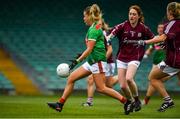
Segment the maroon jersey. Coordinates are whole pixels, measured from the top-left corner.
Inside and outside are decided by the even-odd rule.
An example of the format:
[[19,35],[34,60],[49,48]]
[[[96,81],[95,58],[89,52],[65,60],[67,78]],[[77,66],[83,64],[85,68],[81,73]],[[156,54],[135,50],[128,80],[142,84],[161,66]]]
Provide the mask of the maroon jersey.
[[[104,41],[106,52],[107,50],[107,48],[110,44],[111,46],[111,44],[110,40],[108,43],[106,37],[107,36],[107,32],[105,31],[103,31],[104,36],[105,36]],[[112,53],[108,59],[107,58],[107,63],[114,63],[113,55]]]
[[145,46],[133,44],[131,43],[128,44],[122,41],[127,40],[142,40],[149,39],[154,37],[154,35],[147,26],[146,26],[142,23],[139,22],[135,28],[134,28],[131,26],[129,21],[126,21],[116,26],[115,27],[112,32],[112,34],[116,36],[119,40],[119,49],[117,55],[117,59],[123,61],[123,62],[127,62],[135,60],[141,61],[144,55],[145,51]]
[[180,68],[180,20],[178,19],[179,20],[174,20],[170,21],[167,25],[165,25],[164,33],[166,34],[167,38],[165,42],[166,46],[166,58],[165,63],[170,66],[176,68]]

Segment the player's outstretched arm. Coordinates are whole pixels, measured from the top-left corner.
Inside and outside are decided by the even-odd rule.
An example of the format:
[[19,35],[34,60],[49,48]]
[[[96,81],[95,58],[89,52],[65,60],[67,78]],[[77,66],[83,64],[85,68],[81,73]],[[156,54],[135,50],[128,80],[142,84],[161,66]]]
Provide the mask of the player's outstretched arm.
[[148,44],[161,42],[166,40],[167,36],[164,34],[161,35],[157,37],[155,37],[151,39],[145,41],[145,44]]

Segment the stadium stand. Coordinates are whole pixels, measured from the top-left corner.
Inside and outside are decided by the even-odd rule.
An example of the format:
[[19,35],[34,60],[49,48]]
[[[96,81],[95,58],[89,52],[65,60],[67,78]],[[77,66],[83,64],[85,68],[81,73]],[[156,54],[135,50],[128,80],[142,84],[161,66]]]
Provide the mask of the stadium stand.
[[15,94],[15,89],[13,85],[10,80],[8,80],[1,72],[0,74],[0,94],[8,94],[12,95]]
[[[62,1],[54,0],[43,0],[43,2],[40,0],[37,1],[35,0],[28,1],[18,0],[11,1],[7,0],[0,4],[1,10],[0,17],[2,18],[0,21],[0,45],[1,43],[7,52],[11,55],[16,62],[26,73],[33,82],[38,87],[45,92],[48,91],[56,91],[60,89],[63,89],[66,83],[66,79],[62,79],[56,75],[56,68],[58,64],[63,63],[70,63],[69,60],[73,58],[77,53],[81,53],[85,48],[84,41],[85,35],[87,28],[83,22],[82,13],[84,8],[95,1],[70,0],[60,0]],[[106,21],[112,26],[116,24],[120,23],[127,19],[127,15],[128,7],[133,4],[139,4],[142,8],[144,12],[146,20],[145,21],[148,26],[156,33],[156,26],[163,16],[161,9],[158,9],[160,5],[164,10],[167,2],[163,2],[153,1],[153,4],[149,4],[150,1],[142,1],[140,2],[136,0],[132,2],[123,2],[121,3],[117,0],[96,0],[96,3],[102,7]],[[139,89],[145,91],[148,83],[147,79],[148,78],[144,79],[148,74],[151,68],[151,59],[146,59],[148,60],[144,60],[136,76]],[[81,80],[75,85],[75,89],[86,89],[86,80]],[[117,49],[117,40],[113,41],[114,53],[116,53]],[[177,86],[176,80],[169,82],[173,84],[171,85],[177,87],[176,90],[180,90]],[[155,12],[148,9],[156,9],[156,14],[153,13]],[[172,89],[170,85],[168,85],[169,89]],[[117,91],[120,87],[116,87]]]
[[[39,92],[36,86],[34,85],[33,84],[31,80],[30,81],[25,73],[24,75],[24,71],[21,70],[17,64],[16,66],[16,64],[8,54],[2,49],[0,49],[0,71],[5,78],[6,76],[6,80],[7,78],[9,82],[11,81],[14,87],[15,91],[16,94],[31,95],[39,94]],[[2,82],[4,86],[10,86],[8,82],[7,83],[3,82]]]

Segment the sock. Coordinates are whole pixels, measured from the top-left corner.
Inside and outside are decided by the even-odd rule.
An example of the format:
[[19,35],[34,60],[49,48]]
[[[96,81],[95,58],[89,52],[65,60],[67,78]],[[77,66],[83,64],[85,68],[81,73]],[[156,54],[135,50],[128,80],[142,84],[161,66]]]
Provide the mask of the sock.
[[126,103],[128,99],[127,99],[124,97],[122,97],[119,101],[124,104]]
[[169,97],[171,96],[167,96],[163,98],[164,101],[170,103],[174,101]]
[[145,96],[144,101],[146,105],[147,105],[150,99],[150,96]]
[[93,97],[88,97],[87,102],[92,104],[93,102]]
[[65,99],[61,98],[60,97],[59,101],[62,105],[63,104],[65,103]]
[[139,97],[137,96],[134,97],[135,102],[139,101]]

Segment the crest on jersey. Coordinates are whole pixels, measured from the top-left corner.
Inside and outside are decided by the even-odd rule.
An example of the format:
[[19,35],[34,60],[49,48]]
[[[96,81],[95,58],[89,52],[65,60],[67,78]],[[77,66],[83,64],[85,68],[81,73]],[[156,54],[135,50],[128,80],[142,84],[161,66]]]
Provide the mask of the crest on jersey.
[[138,37],[142,37],[142,33],[138,33]]
[[101,28],[101,25],[99,24],[98,23],[95,27],[97,30]]

